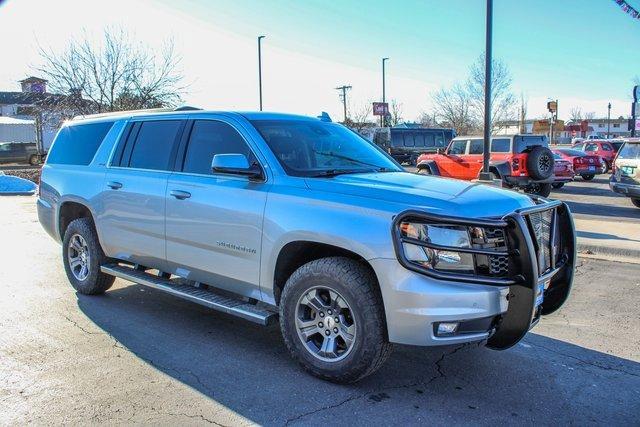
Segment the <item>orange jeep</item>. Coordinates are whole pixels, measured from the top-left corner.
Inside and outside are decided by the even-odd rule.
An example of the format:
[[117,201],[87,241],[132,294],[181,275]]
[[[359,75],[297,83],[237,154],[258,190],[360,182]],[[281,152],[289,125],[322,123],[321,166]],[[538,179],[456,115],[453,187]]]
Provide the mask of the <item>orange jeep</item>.
[[[554,180],[554,157],[548,146],[547,136],[541,135],[503,135],[491,137],[490,172],[495,179],[501,179],[504,187],[521,189],[528,193],[536,194],[545,197],[549,196]],[[455,137],[444,151],[439,151],[435,154],[423,154],[417,159],[418,174],[429,174],[465,180],[477,179],[483,165],[483,137]]]

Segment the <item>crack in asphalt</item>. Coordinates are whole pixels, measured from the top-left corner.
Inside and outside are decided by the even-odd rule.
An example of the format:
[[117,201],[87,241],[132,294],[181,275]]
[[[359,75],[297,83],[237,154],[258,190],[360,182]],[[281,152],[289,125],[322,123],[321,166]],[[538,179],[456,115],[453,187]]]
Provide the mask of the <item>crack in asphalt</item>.
[[295,422],[312,415],[328,410],[334,409],[350,402],[358,400],[375,393],[379,393],[384,391],[404,389],[419,386],[427,386],[436,380],[442,378],[446,378],[446,375],[443,370],[442,364],[445,359],[462,349],[469,346],[469,343],[465,343],[455,348],[449,352],[443,353],[439,359],[434,363],[438,374],[425,381],[416,381],[406,384],[395,386],[384,387],[380,389],[368,391],[351,396],[339,402],[329,405],[324,406],[319,408],[287,419],[284,425],[287,426]]
[[629,375],[636,377],[640,377],[640,374],[638,374],[621,369],[609,366],[606,366],[591,362],[569,354],[564,353],[560,351],[552,349],[548,347],[529,341],[527,341],[528,344],[533,346],[538,347],[553,353],[569,358],[573,359],[583,364],[595,367],[604,370],[610,371],[614,371]]
[[64,314],[64,318],[73,325],[84,333],[90,335],[105,335],[114,341],[112,347],[120,349],[125,350],[125,347],[112,335],[106,331],[90,331],[86,329],[82,326],[76,321],[65,315]]

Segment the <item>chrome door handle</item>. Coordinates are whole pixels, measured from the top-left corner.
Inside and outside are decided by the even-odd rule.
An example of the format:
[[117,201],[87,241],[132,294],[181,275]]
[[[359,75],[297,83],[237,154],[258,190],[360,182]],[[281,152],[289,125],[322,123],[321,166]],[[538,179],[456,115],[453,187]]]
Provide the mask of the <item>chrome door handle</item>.
[[114,181],[109,181],[106,185],[112,189],[116,190],[122,188],[122,183]]
[[176,198],[176,199],[183,200],[191,197],[191,193],[185,191],[179,190],[171,190],[170,193],[170,195]]

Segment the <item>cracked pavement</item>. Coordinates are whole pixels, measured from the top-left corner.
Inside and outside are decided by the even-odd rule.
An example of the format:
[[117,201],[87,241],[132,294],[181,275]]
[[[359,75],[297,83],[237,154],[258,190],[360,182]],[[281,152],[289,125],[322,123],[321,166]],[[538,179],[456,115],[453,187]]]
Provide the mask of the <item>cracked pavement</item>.
[[640,401],[640,265],[581,259],[573,294],[561,311],[544,318],[518,346],[501,353],[474,344],[434,349],[398,346],[382,370],[355,385],[339,386],[309,377],[291,361],[276,327],[265,328],[119,280],[107,294],[98,298],[77,295],[67,282],[60,260],[60,247],[44,234],[36,219],[33,197],[0,198],[2,244],[0,248],[2,296],[0,304],[0,425],[35,424],[114,424],[319,425],[341,422],[357,425],[386,424],[579,424],[637,425]]

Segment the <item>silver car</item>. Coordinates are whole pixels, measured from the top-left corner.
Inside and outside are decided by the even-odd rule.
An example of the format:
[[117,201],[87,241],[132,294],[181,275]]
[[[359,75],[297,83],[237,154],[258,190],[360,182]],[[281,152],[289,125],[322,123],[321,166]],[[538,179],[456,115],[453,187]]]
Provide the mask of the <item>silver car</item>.
[[278,319],[284,340],[293,357],[310,373],[334,382],[354,382],[377,370],[389,356],[392,343],[434,346],[483,341],[491,349],[511,348],[545,315],[557,310],[569,295],[575,268],[575,231],[567,205],[475,183],[408,173],[384,151],[343,126],[320,119],[285,114],[190,111],[144,112],[88,117],[67,122],[58,134],[43,169],[37,204],[40,222],[52,237],[63,244],[63,261],[69,281],[79,293],[92,295],[106,292],[118,277],[265,325]]

